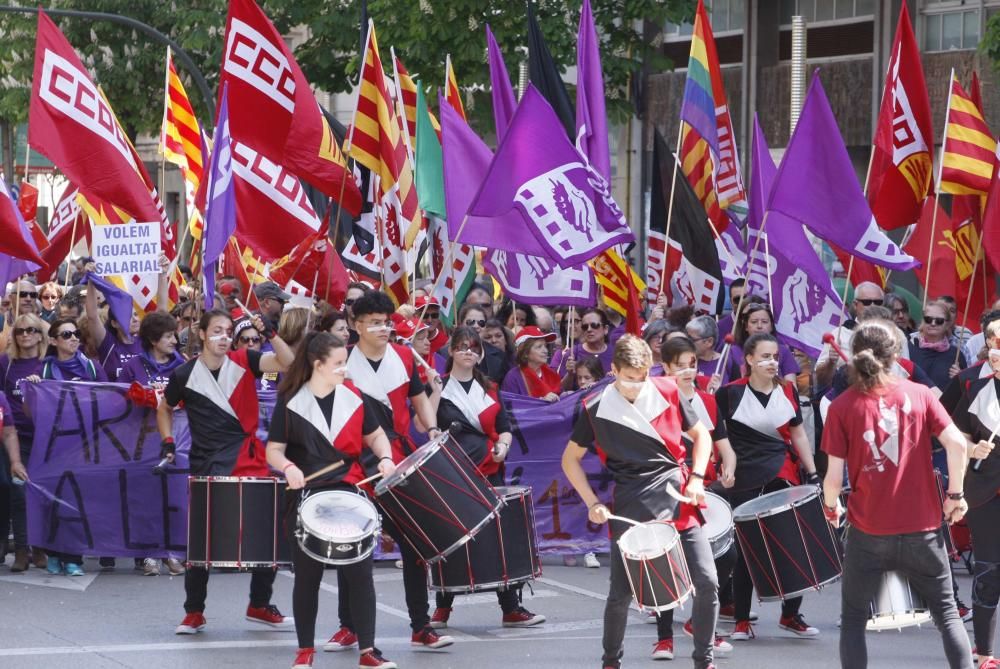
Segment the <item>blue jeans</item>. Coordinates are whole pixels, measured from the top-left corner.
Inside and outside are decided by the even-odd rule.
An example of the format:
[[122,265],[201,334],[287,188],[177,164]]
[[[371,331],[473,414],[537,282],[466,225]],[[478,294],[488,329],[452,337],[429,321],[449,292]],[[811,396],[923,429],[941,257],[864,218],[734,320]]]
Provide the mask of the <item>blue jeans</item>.
[[882,572],[897,570],[907,577],[911,586],[925,600],[934,622],[941,634],[948,665],[953,669],[973,669],[970,641],[958,613],[953,594],[952,576],[942,530],[894,535],[871,535],[851,526],[846,532],[842,584],[842,615],[840,641],[841,666],[846,669],[863,669],[868,666],[865,630],[871,611],[871,603],[878,590]]

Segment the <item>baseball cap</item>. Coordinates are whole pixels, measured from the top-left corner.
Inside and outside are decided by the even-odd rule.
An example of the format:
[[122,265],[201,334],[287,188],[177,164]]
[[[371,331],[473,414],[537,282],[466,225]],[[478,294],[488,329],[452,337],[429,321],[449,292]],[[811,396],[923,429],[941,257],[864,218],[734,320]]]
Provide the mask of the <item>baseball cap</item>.
[[537,326],[526,326],[519,331],[515,339],[515,344],[518,348],[524,343],[533,339],[543,339],[549,343],[554,342],[557,338],[556,333],[543,333]]
[[396,332],[397,336],[409,342],[413,340],[417,333],[429,329],[429,325],[422,321],[414,318],[400,320],[396,325]]
[[291,295],[285,292],[274,282],[269,281],[260,284],[254,287],[254,292],[259,300],[271,298],[279,301],[286,302],[291,299]]

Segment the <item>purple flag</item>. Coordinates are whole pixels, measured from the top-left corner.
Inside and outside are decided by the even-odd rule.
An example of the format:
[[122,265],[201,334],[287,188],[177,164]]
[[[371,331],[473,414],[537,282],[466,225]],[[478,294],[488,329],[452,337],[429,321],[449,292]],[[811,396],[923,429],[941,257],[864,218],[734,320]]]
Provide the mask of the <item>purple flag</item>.
[[727,288],[734,280],[744,278],[746,271],[748,256],[748,250],[741,231],[737,225],[731,224],[724,229],[715,240],[724,282]]
[[516,109],[517,102],[500,49],[488,24],[486,29],[493,110],[497,143],[501,142]]
[[[39,270],[41,266],[31,261],[14,257],[0,252],[0,287],[6,286],[6,284],[13,281],[19,276]],[[7,200],[6,205],[12,210],[22,237],[26,244],[38,255],[38,250],[30,231],[20,211],[14,202],[9,190],[1,174],[0,176],[0,200]]]
[[206,194],[204,230],[204,253],[203,264],[205,309],[211,309],[214,301],[216,263],[236,229],[236,206],[232,164],[231,139],[229,125],[228,100],[228,82],[223,88],[221,105],[218,114],[214,138],[215,143],[209,167],[208,176],[209,180]]
[[749,199],[750,209],[747,228],[749,236],[747,245],[751,250],[750,269],[746,285],[748,293],[765,297],[773,289],[770,301],[775,318],[775,329],[779,337],[789,345],[802,350],[812,357],[818,356],[822,349],[822,336],[840,325],[842,302],[827,272],[808,239],[800,222],[773,210],[768,213],[764,236],[758,243],[757,239],[761,232],[759,217],[775,183],[776,169],[762,131],[755,117],[752,153],[752,177]]
[[528,87],[468,213],[487,218],[497,218],[515,210],[523,213],[521,226],[502,229],[502,243],[493,246],[516,252],[528,252],[521,248],[523,237],[533,236],[545,252],[531,254],[549,256],[562,267],[572,267],[594,257],[607,248],[634,241],[634,236],[621,211],[611,196],[607,181],[588,164],[560,130],[561,125],[555,111],[533,85]]
[[124,332],[128,332],[129,324],[131,320],[134,307],[132,296],[109,281],[89,271],[86,276],[86,280],[103,294],[108,305],[110,315],[118,322]]
[[859,183],[820,80],[817,71],[814,75],[796,127],[777,172],[767,205],[769,227],[773,213],[780,212],[805,225],[817,236],[840,247],[850,254],[879,266],[897,270],[907,270],[920,265],[886,236],[878,226]]
[[577,45],[576,135],[577,148],[586,156],[592,166],[609,183],[611,175],[604,87],[598,39],[589,0],[584,0],[581,9]]
[[542,257],[511,253],[503,250],[491,249],[483,257],[484,269],[499,282],[504,292],[516,301],[534,305],[562,305],[584,307],[595,306],[597,296],[595,279],[592,271],[586,263],[568,268],[561,268],[553,261]]

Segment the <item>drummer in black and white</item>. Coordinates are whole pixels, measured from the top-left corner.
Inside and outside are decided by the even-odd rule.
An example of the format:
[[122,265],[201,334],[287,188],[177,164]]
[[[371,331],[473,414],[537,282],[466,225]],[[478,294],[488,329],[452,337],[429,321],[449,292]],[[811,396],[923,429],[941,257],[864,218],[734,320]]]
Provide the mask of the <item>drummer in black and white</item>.
[[[344,341],[328,332],[312,332],[300,345],[296,358],[280,385],[268,437],[267,456],[269,465],[284,474],[293,493],[286,496],[285,527],[292,550],[294,570],[293,609],[299,646],[292,669],[312,668],[319,589],[326,564],[305,553],[293,534],[299,502],[310,492],[340,490],[359,494],[354,486],[364,475],[358,459],[366,446],[378,460],[378,471],[386,477],[395,471],[389,441],[366,400],[350,381],[345,381],[347,353]],[[370,553],[363,559],[337,568],[348,588],[351,613],[360,649],[360,668],[396,669],[396,664],[385,659],[374,645],[376,612],[372,557]],[[307,482],[304,477],[317,474],[335,462],[343,462],[342,466]],[[376,513],[373,506],[366,501],[375,519]]]
[[[840,525],[840,497],[846,464],[851,490],[848,502],[841,595],[842,605],[840,643],[841,667],[852,669],[864,669],[868,663],[865,631],[884,572],[895,570],[908,579],[911,587],[924,599],[942,638],[949,667],[967,669],[973,666],[970,644],[953,597],[952,574],[942,529],[942,514],[948,523],[961,519],[967,509],[962,486],[966,465],[968,443],[929,388],[894,376],[892,370],[901,350],[902,337],[891,321],[875,320],[860,324],[851,340],[853,385],[830,404],[821,444],[828,457],[828,468],[823,484],[825,513],[832,524]],[[950,484],[942,507],[931,461],[931,436],[936,436],[946,450]]]
[[[713,667],[713,646],[718,608],[718,584],[712,550],[702,528],[698,507],[704,503],[703,481],[712,446],[710,433],[680,394],[674,381],[667,377],[649,378],[653,355],[646,341],[627,334],[615,344],[612,367],[616,380],[583,400],[583,408],[562,458],[563,471],[588,508],[590,521],[601,524],[608,521],[610,512],[593,491],[580,461],[589,453],[598,454],[615,479],[613,513],[640,522],[666,518],[677,528],[696,592],[692,612],[694,650],[692,655],[696,669]],[[602,668],[619,669],[624,652],[623,644],[629,606],[632,599],[628,577],[616,540],[629,528],[624,522],[611,520],[611,570],[610,589],[604,615]],[[680,438],[685,431],[693,442],[692,467],[685,466],[686,450]]]

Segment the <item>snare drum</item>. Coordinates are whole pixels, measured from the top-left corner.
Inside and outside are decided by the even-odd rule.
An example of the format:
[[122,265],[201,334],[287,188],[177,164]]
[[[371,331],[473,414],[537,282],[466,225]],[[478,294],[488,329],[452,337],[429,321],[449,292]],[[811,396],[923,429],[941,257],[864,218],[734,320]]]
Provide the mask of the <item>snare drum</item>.
[[432,590],[456,593],[499,590],[537,578],[543,572],[537,550],[531,487],[512,486],[495,488],[504,501],[499,517],[460,549],[430,566]]
[[307,493],[299,503],[296,523],[295,538],[302,551],[317,561],[337,566],[361,562],[373,553],[381,528],[381,524],[375,506],[363,495],[349,491],[334,490]]
[[493,488],[451,436],[446,433],[425,444],[398,464],[394,473],[380,481],[375,488],[376,502],[397,526],[422,559],[429,564],[439,560],[456,550],[473,537],[495,517],[503,503]]
[[269,477],[200,477],[189,477],[189,489],[187,563],[192,566],[205,567],[234,567],[239,568],[272,567],[291,564],[291,550],[280,522],[285,480]]
[[867,630],[872,631],[894,630],[930,622],[931,616],[923,599],[911,586],[905,576],[896,571],[883,572],[877,594],[871,604],[871,617],[867,624]]
[[732,508],[724,498],[707,490],[705,496],[706,508],[700,509],[705,521],[703,530],[708,539],[712,549],[713,557],[717,559],[724,555],[731,547],[735,540],[735,528]]
[[822,587],[838,579],[842,571],[840,540],[825,518],[818,490],[815,486],[797,486],[769,493],[738,506],[733,512],[740,548],[760,601],[773,601],[791,598]]
[[635,525],[624,532],[617,541],[635,601],[641,609],[660,612],[681,606],[693,593],[692,581],[680,539],[680,534],[673,525],[663,521],[651,521]]

